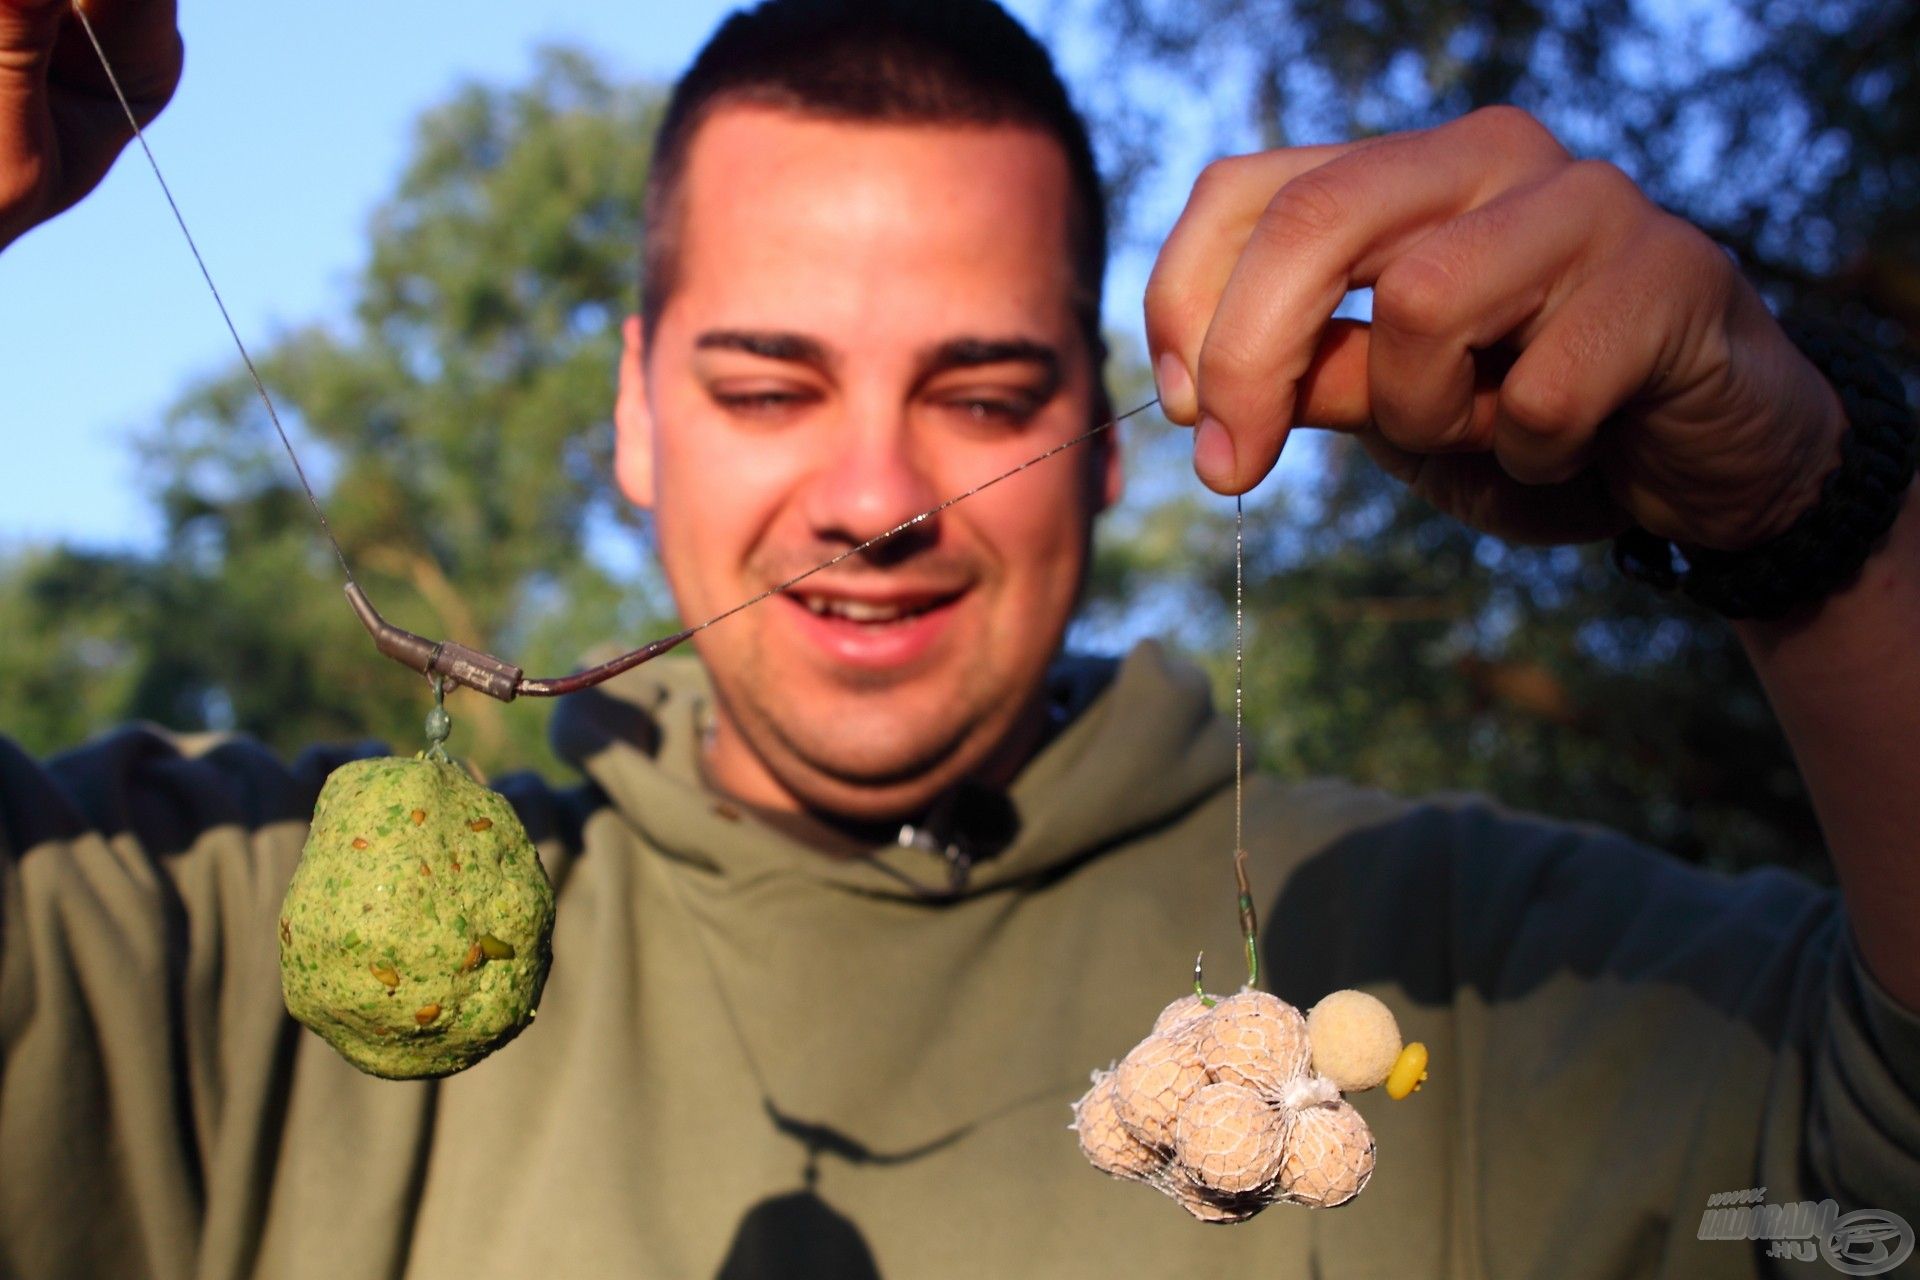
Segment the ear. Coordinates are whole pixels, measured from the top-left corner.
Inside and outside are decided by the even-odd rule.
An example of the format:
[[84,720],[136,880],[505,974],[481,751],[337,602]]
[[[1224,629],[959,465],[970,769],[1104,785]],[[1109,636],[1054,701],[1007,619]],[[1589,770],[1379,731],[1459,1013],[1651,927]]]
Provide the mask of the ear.
[[623,347],[618,369],[618,384],[614,414],[616,431],[614,472],[617,484],[626,497],[641,508],[651,508],[655,502],[653,445],[654,424],[645,384],[645,338],[640,316],[629,315],[622,326]]

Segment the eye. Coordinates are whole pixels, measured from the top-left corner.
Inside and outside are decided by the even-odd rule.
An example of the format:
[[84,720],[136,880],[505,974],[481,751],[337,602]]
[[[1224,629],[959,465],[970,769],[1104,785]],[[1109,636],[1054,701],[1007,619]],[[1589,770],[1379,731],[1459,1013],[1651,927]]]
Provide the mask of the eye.
[[1030,421],[1040,407],[1038,397],[1028,393],[979,393],[964,392],[941,395],[935,402],[944,410],[960,418],[970,425],[982,427],[1020,427]]
[[709,392],[715,403],[734,416],[752,419],[775,419],[792,415],[817,399],[816,393],[800,389],[762,386],[734,388],[716,387]]

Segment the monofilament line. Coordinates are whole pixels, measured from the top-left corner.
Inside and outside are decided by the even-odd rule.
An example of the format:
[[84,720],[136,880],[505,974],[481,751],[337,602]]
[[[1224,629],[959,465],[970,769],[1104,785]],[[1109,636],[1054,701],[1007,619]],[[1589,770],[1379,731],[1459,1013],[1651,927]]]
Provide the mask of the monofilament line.
[[306,496],[349,583],[354,581],[352,571],[314,492],[272,400],[236,326],[141,127],[102,44],[84,10],[77,3],[71,8],[98,57],[109,83],[175,219],[295,471]]
[[[268,391],[246,347],[100,41],[85,13],[76,6],[73,11],[92,45],[132,131],[158,183],[292,465],[309,502],[349,584],[356,581]],[[669,638],[681,640],[788,589],[814,575],[837,565],[929,519],[957,503],[1088,440],[1159,403],[1157,397],[1113,417],[854,546]]]
[[1247,870],[1247,855],[1244,840],[1244,654],[1245,607],[1244,602],[1244,498],[1236,494],[1234,554],[1235,580],[1234,667],[1234,867],[1239,921],[1243,936],[1248,974],[1247,987],[1252,990],[1258,986],[1258,919]]
[[1235,756],[1234,849],[1243,849],[1244,785],[1244,518],[1243,496],[1236,495],[1235,554],[1234,738],[1235,742]]
[[960,502],[1088,440],[1112,428],[1159,403],[1157,397],[1107,420],[1025,461],[943,501],[934,507],[915,515],[752,597],[686,630],[682,635],[690,636],[760,602],[786,591],[810,577],[835,566],[937,515]]

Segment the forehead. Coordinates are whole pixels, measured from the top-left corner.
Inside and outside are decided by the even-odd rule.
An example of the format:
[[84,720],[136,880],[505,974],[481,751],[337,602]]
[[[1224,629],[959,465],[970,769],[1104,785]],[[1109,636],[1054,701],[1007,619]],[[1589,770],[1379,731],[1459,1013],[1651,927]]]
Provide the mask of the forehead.
[[1064,152],[1053,138],[1028,127],[883,124],[820,119],[753,105],[722,108],[700,126],[689,149],[682,187],[676,302],[700,311],[705,322],[887,331],[887,326],[953,328],[1054,326],[1071,322],[1070,179]]

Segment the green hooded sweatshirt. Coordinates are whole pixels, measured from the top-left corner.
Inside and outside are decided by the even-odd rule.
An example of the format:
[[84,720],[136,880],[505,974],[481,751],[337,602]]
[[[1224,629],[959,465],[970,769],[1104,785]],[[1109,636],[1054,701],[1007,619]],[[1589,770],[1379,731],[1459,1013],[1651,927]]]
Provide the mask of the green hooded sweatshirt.
[[1241,976],[1231,881],[1232,743],[1200,676],[1145,645],[1121,663],[1063,663],[1056,682],[1059,731],[1004,795],[972,794],[896,847],[838,851],[703,788],[695,758],[712,700],[697,663],[661,661],[559,709],[553,734],[588,783],[558,792],[525,775],[504,781],[559,892],[551,977],[534,1026],[494,1057],[445,1081],[397,1083],[361,1075],[281,1008],[275,919],[324,770],[344,757],[310,752],[289,770],[253,743],[126,730],[41,766],[0,742],[0,1276],[101,1278],[888,1277],[1724,1277],[1824,1275],[1821,1265],[1766,1259],[1769,1243],[1699,1238],[1710,1195],[1764,1188],[1764,1200],[1890,1211],[1920,1226],[1920,1019],[1879,990],[1854,955],[1836,895],[1780,873],[1710,876],[1598,830],[1517,817],[1470,797],[1415,804],[1334,782],[1249,784],[1246,829],[1264,927],[1262,973],[1273,992],[1303,1007],[1342,986],[1375,992],[1432,1051],[1431,1081],[1407,1101],[1355,1095],[1378,1140],[1378,1171],[1358,1200],[1332,1211],[1276,1206],[1244,1226],[1201,1226],[1156,1192],[1094,1172],[1068,1129],[1070,1103],[1187,987],[1198,950],[1218,988]]

